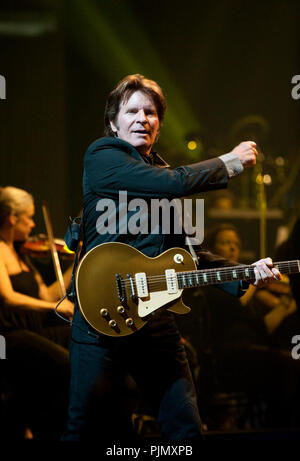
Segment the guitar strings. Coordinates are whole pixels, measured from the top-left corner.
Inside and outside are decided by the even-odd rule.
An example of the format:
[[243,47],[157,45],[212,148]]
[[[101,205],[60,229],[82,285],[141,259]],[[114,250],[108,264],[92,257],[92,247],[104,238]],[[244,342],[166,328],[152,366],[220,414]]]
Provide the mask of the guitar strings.
[[[189,274],[195,276],[200,275],[204,273],[208,274],[210,276],[211,273],[220,272],[223,274],[227,275],[231,275],[234,270],[239,272],[243,270],[247,269],[251,271],[254,271],[254,266],[244,266],[240,265],[242,266],[232,266],[224,268],[213,268],[205,270],[206,269],[196,270],[190,271],[176,272],[176,275],[186,276],[184,275]],[[294,261],[290,261],[279,263],[274,263],[274,265],[281,265],[280,270],[284,270],[287,268],[282,266],[284,265],[282,264],[287,264],[289,270],[291,268],[289,266],[293,263],[297,265],[298,267],[298,261],[296,260]],[[158,278],[165,279],[166,275],[159,275],[151,276],[152,275],[147,276],[147,279],[153,279]],[[131,279],[127,278],[122,279],[125,280],[123,281],[128,280],[129,281]]]
[[[202,284],[219,281],[215,275],[216,272],[220,272],[222,277],[230,277],[230,280],[224,280],[224,282],[232,280],[232,272],[235,271],[237,272],[237,280],[241,274],[245,280],[254,278],[240,273],[246,269],[247,269],[254,273],[254,266],[232,266],[224,268],[215,268],[204,270],[197,270],[191,271],[177,272],[176,275],[182,279],[184,277],[192,278],[198,282],[197,278],[203,274],[206,274],[207,278],[210,278],[212,280],[200,281],[204,283]],[[283,272],[288,269],[287,273],[288,273],[295,268],[297,273],[299,270],[299,260],[293,260],[291,261],[276,262],[272,265],[280,267],[280,271]],[[156,275],[154,276],[147,276],[147,280],[149,284],[161,283],[166,281],[166,275]],[[124,278],[122,281],[123,286],[130,286],[132,281],[128,278]],[[297,267],[290,267],[295,266]]]
[[[245,266],[233,266],[233,267],[221,269],[210,269],[206,270],[177,272],[176,275],[182,278],[185,277],[189,277],[199,278],[202,274],[206,274],[207,278],[216,279],[215,272],[220,272],[222,276],[230,276],[230,279],[232,279],[232,273],[234,270],[237,272],[237,276],[242,275],[246,279],[251,279],[251,276],[247,276],[239,272],[244,271],[246,268],[252,272],[254,272],[254,268],[250,266],[251,267]],[[280,269],[282,272],[286,269],[288,269],[288,274],[290,270],[296,269],[291,267],[291,263],[297,264],[297,270],[296,272],[299,271],[298,266],[298,261],[289,261],[289,262],[280,264]],[[147,278],[148,282],[154,281],[165,280],[167,275],[162,275],[152,276],[148,275]],[[130,278],[124,278],[123,283],[131,284]],[[287,264],[287,267],[283,267],[283,264]]]
[[[209,274],[217,272],[228,273],[232,273],[232,271],[239,271],[247,269],[252,271],[254,270],[254,266],[245,266],[239,265],[241,266],[232,266],[224,268],[215,268],[196,270],[188,271],[176,272],[177,275],[193,274],[195,275],[204,273]],[[284,270],[283,264],[287,264],[288,268],[293,263],[297,265],[298,267],[298,262],[296,259],[295,261],[291,261],[280,263],[274,263],[274,265],[280,265],[281,270]],[[160,278],[160,277],[164,278],[167,276],[163,275],[159,275],[155,276],[147,276],[147,278]]]

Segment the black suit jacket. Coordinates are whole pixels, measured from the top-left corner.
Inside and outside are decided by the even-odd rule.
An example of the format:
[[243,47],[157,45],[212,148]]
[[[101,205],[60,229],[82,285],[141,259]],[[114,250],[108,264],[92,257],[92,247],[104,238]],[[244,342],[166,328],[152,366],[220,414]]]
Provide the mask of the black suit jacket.
[[[162,233],[160,228],[159,233],[150,233],[150,225],[147,233],[134,235],[127,233],[123,234],[124,224],[116,220],[116,231],[112,234],[99,234],[99,218],[104,211],[99,211],[99,200],[109,199],[114,202],[117,218],[120,212],[119,191],[126,191],[128,201],[135,199],[142,199],[150,206],[151,199],[166,199],[170,200],[202,192],[226,187],[228,182],[228,174],[224,163],[218,158],[172,169],[159,157],[154,153],[153,165],[149,164],[145,159],[133,146],[122,140],[111,137],[105,137],[97,140],[89,146],[84,159],[83,191],[84,195],[84,228],[86,247],[87,251],[99,244],[111,241],[118,241],[128,244],[153,257],[172,246],[181,246],[185,244],[185,235],[167,235]],[[127,212],[127,221],[135,213]],[[150,212],[146,221],[150,220]]]
[[[107,242],[117,241],[133,246],[148,256],[154,257],[171,247],[179,246],[185,247],[185,233],[167,235],[161,232],[134,235],[129,232],[123,234],[122,229],[123,224],[116,222],[116,231],[112,233],[99,233],[99,217],[108,210],[99,210],[108,198],[114,209],[111,214],[119,216],[122,206],[119,202],[119,191],[126,191],[128,200],[142,199],[150,205],[151,199],[160,199],[165,198],[170,200],[202,192],[226,187],[228,183],[228,174],[224,163],[218,158],[172,169],[154,152],[151,157],[144,157],[129,143],[114,137],[106,137],[95,140],[88,148],[84,160],[83,188],[84,200],[83,220],[84,224],[84,247],[83,254],[98,245]],[[231,263],[225,259],[198,248],[197,251],[200,256],[200,267],[206,267],[230,266]],[[80,315],[76,304],[73,324],[79,326],[79,329],[73,329],[73,334],[78,340],[82,339],[82,330],[87,329],[87,324]],[[132,216],[133,212],[127,212],[127,221]]]

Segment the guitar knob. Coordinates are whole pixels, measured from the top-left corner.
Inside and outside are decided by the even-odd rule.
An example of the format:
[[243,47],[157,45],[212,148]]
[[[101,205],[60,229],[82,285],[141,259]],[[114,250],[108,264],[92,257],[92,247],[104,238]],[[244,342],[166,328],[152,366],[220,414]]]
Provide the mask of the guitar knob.
[[125,312],[125,308],[123,306],[119,306],[118,305],[117,310],[119,314],[124,314]]
[[133,319],[129,317],[130,318],[127,318],[125,322],[126,324],[126,325],[130,327],[134,325],[134,323]]
[[180,263],[179,264],[183,262],[183,258],[184,259],[182,254],[177,254],[174,256],[174,260],[176,263]]
[[100,313],[103,318],[104,317],[108,317],[109,315],[109,313],[107,309],[103,308],[100,310]]
[[109,321],[108,324],[111,328],[116,328],[117,326],[117,322],[113,319]]

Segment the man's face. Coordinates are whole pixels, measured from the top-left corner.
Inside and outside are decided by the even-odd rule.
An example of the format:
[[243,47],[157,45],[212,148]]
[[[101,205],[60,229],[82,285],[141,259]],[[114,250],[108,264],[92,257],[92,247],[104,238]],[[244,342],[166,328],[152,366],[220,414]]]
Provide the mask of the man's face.
[[220,255],[227,259],[238,262],[240,251],[240,240],[235,231],[231,230],[223,230],[217,233],[214,249],[215,252]]
[[135,91],[125,104],[121,103],[116,122],[110,122],[112,130],[117,133],[118,137],[134,146],[140,153],[149,154],[153,145],[156,141],[159,130],[159,120],[156,108],[154,103],[150,97],[141,91]]

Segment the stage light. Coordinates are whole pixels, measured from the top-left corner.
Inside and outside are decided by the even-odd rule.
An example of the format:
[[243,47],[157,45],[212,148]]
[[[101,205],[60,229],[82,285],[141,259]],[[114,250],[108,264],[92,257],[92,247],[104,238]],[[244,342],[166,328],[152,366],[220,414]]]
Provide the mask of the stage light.
[[195,150],[198,146],[197,147],[197,142],[193,140],[192,140],[188,142],[187,146],[189,150]]
[[265,185],[271,185],[272,183],[272,178],[269,174],[265,174],[263,177],[263,181]]
[[189,151],[187,155],[188,155],[190,159],[194,158],[199,160],[200,156],[202,155],[204,146],[203,147],[202,133],[203,129],[200,127],[198,130],[192,131],[186,133],[184,141],[185,141],[187,150]]
[[285,159],[281,156],[280,156],[276,158],[275,161],[276,165],[279,166],[283,166],[285,163]]
[[264,179],[261,173],[259,173],[256,177],[256,183],[260,185],[264,183]]

